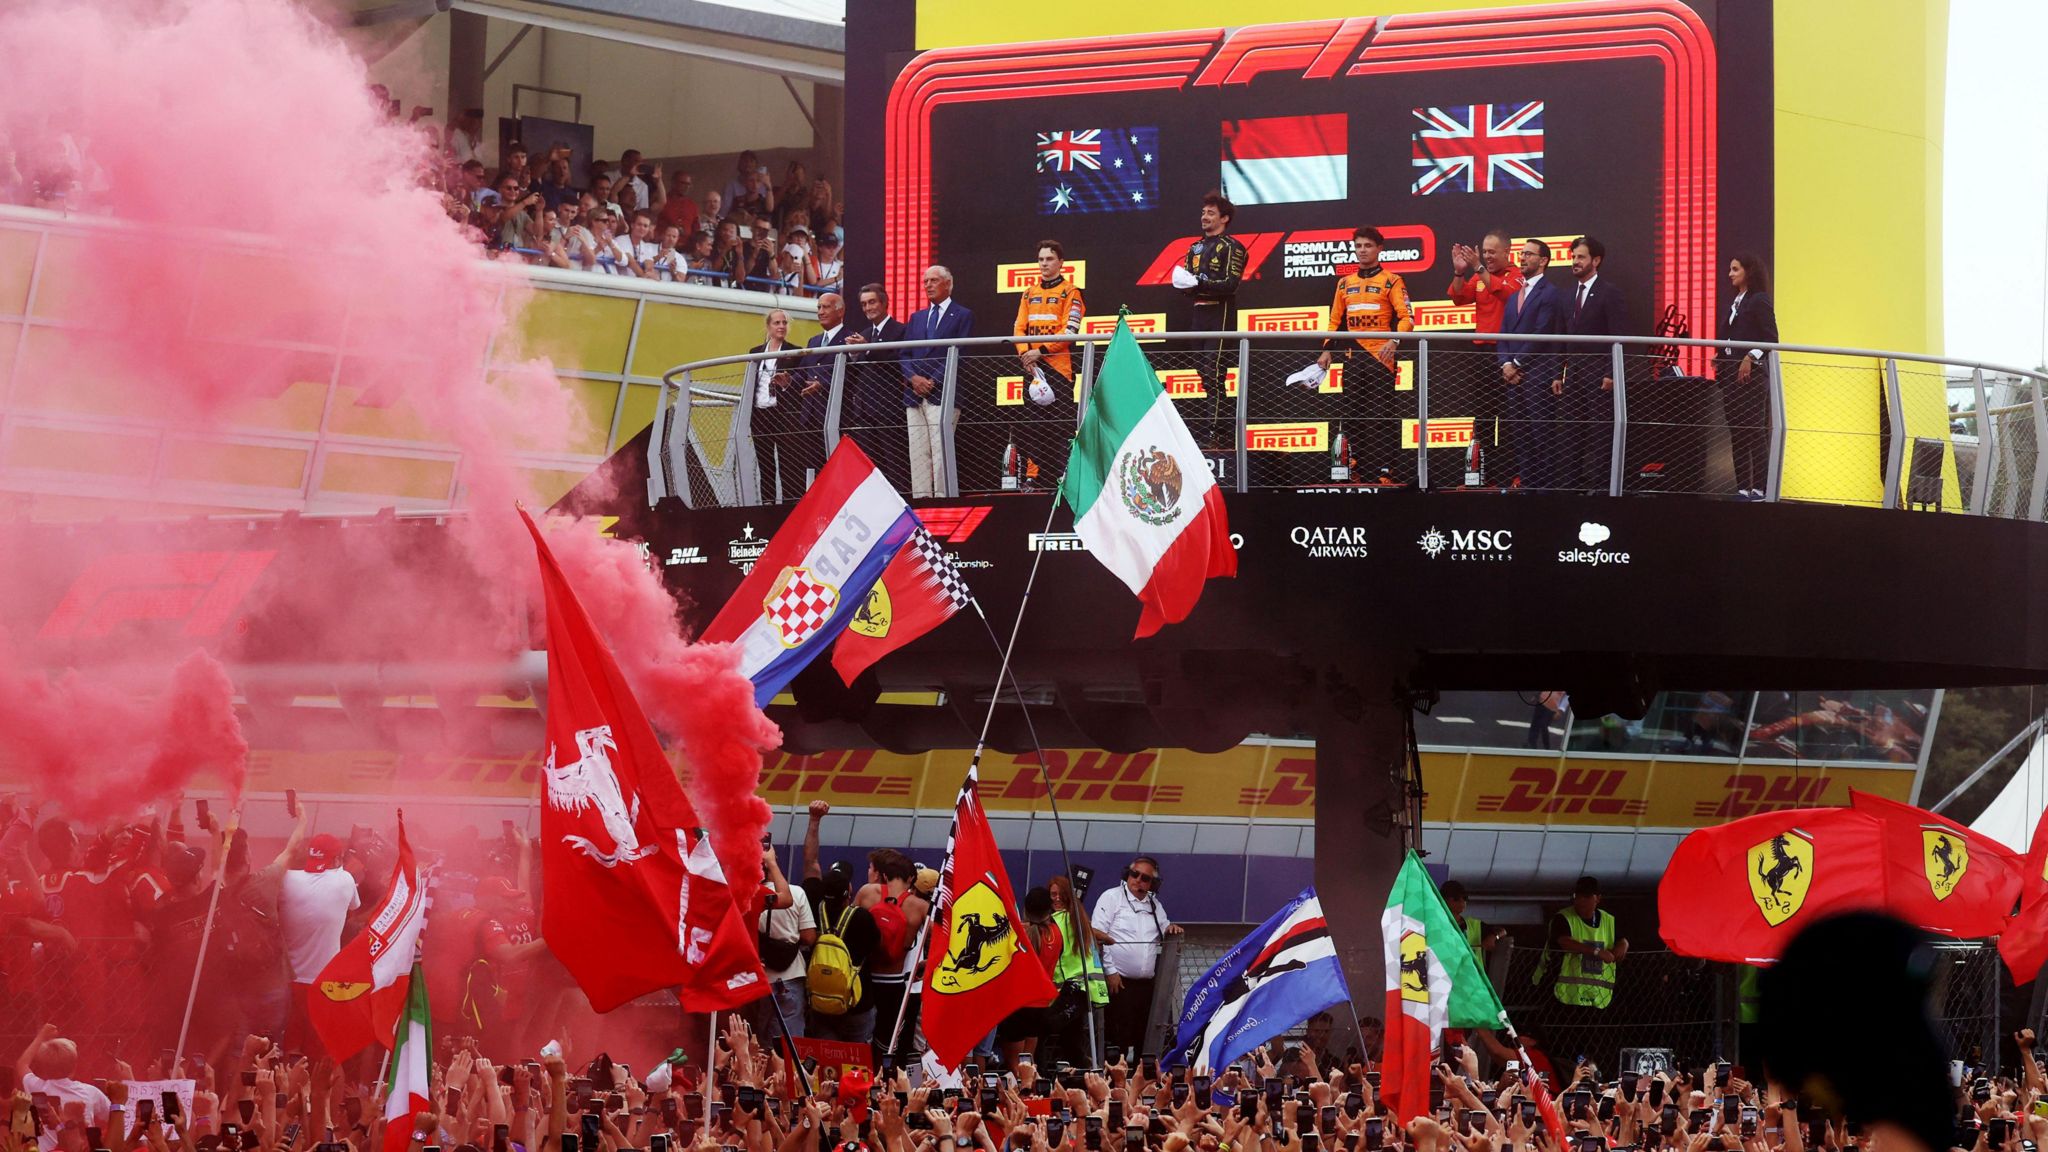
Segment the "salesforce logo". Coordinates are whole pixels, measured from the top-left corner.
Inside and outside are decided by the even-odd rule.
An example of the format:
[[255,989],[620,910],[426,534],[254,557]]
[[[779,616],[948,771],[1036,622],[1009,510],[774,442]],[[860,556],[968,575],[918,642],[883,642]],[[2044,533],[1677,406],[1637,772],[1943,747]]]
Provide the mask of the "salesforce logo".
[[1564,563],[1583,564],[1595,566],[1610,564],[1626,565],[1632,562],[1630,553],[1598,547],[1611,539],[1612,532],[1607,526],[1594,522],[1581,522],[1578,533],[1578,540],[1583,547],[1562,549],[1557,554],[1558,561]]

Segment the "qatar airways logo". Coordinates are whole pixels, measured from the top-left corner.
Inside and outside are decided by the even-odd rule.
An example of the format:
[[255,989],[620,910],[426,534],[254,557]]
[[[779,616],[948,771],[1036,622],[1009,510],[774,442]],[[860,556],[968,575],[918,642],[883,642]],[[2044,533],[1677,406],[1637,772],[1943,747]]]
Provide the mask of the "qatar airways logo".
[[1611,538],[1612,532],[1607,526],[1594,522],[1581,522],[1577,538],[1583,547],[1562,549],[1556,554],[1559,562],[1593,566],[1606,565],[1627,565],[1631,563],[1631,554],[1625,551],[1611,550],[1599,547]]

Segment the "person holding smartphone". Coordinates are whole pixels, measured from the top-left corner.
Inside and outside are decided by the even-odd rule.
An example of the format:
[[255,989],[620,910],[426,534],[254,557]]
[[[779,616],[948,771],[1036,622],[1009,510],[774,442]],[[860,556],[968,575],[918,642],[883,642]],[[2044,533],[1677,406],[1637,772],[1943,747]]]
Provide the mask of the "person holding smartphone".
[[[16,1079],[22,1092],[50,1097],[54,1109],[61,1114],[67,1105],[77,1105],[82,1111],[85,1124],[93,1127],[106,1128],[113,1104],[105,1093],[93,1085],[74,1078],[80,1056],[76,1043],[60,1036],[56,1025],[45,1023],[20,1055],[15,1067]],[[46,1126],[38,1139],[41,1152],[55,1152],[58,1134],[52,1126]]]

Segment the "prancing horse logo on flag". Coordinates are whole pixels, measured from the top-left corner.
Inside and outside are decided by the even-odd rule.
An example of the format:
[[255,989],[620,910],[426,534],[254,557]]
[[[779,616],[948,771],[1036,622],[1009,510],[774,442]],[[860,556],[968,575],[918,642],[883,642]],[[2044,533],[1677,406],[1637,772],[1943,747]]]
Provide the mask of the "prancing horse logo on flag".
[[967,993],[1003,974],[1017,951],[1016,934],[999,895],[986,883],[978,881],[952,901],[951,926],[946,956],[939,966],[933,984],[936,991],[943,993]]
[[848,627],[854,633],[876,639],[887,638],[893,619],[892,603],[885,581],[877,581],[867,598],[856,612]]
[[1959,885],[1966,874],[1969,866],[1969,853],[1966,841],[1945,827],[1923,827],[1923,845],[1925,873],[1934,896],[1939,901],[1947,899]]
[[1428,947],[1426,937],[1420,932],[1408,931],[1401,939],[1400,983],[1402,998],[1405,1002],[1427,1003],[1429,999]]
[[775,629],[779,642],[786,648],[800,647],[830,619],[839,601],[838,589],[813,577],[809,569],[804,567],[785,567],[763,601],[765,617]]
[[556,750],[552,743],[544,767],[547,803],[556,809],[577,813],[594,806],[615,850],[608,853],[584,836],[566,834],[562,841],[607,868],[640,859],[658,850],[652,845],[641,845],[635,829],[640,805],[637,794],[627,801],[608,753],[618,749],[609,724],[577,731],[574,738],[580,755],[578,760],[558,768]]
[[1814,856],[1812,840],[1797,828],[1789,830],[1751,847],[1746,854],[1749,864],[1749,883],[1753,897],[1767,923],[1774,927],[1784,923],[1798,912],[1810,887]]

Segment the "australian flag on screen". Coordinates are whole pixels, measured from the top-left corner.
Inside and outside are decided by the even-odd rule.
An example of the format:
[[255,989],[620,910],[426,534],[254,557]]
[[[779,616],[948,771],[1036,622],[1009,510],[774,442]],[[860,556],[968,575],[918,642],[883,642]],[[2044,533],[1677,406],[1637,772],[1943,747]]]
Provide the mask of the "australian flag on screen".
[[1412,139],[1413,196],[1450,192],[1470,193],[1544,188],[1544,101],[1509,104],[1483,104],[1412,109],[1415,124]]
[[1157,205],[1159,184],[1158,128],[1148,126],[1047,131],[1035,133],[1038,210],[1043,215],[1112,212],[1150,211]]

